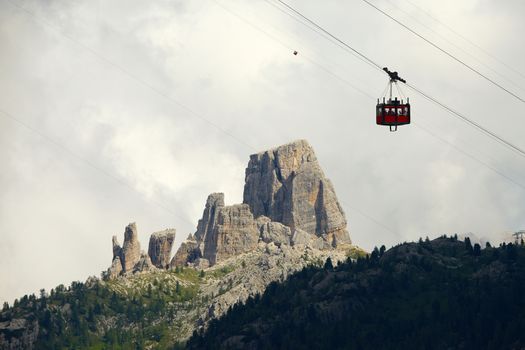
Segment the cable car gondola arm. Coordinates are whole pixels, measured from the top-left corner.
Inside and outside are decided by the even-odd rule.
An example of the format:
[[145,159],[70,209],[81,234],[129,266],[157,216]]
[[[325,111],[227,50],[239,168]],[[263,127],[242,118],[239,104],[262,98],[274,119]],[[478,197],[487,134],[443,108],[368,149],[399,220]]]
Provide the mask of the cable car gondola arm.
[[406,84],[406,80],[405,80],[400,77],[399,78],[398,72],[394,71],[395,72],[390,71],[387,67],[384,67],[383,70],[384,71],[388,74],[392,83],[398,81],[399,81]]

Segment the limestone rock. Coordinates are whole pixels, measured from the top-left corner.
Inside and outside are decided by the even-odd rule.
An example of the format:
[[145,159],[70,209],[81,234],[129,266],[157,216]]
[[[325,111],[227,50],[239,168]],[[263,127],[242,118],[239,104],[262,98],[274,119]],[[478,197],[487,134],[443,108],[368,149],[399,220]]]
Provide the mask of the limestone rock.
[[20,318],[13,318],[9,320],[1,320],[0,325],[0,349],[34,349],[36,340],[37,340],[40,330],[38,319],[31,320]]
[[146,272],[156,270],[156,268],[152,263],[150,258],[149,255],[144,252],[141,252],[140,257],[138,262],[134,265],[133,270],[134,273],[141,272]]
[[190,234],[185,242],[182,242],[179,248],[170,263],[170,268],[174,268],[177,266],[185,266],[189,262],[191,263],[201,256],[198,243],[194,239],[192,235]]
[[212,265],[221,260],[255,249],[257,245],[259,234],[254,218],[248,205],[244,204],[237,204],[237,205],[222,207],[218,212],[216,223],[213,228],[212,234],[206,237],[205,248],[203,257],[209,260]]
[[114,278],[121,274],[133,271],[134,266],[140,260],[140,244],[138,240],[137,228],[135,223],[130,223],[125,229],[123,246],[121,248],[116,236],[112,236],[112,246],[113,252],[112,265],[108,269],[106,275],[109,278]]
[[266,243],[274,242],[279,247],[281,244],[290,245],[292,236],[292,232],[289,227],[277,222],[272,222],[268,217],[262,216],[257,219],[257,224],[260,234],[260,239]]
[[273,221],[279,222],[293,229],[301,229],[310,234],[314,234],[328,241],[329,245],[336,246],[341,243],[350,243],[350,238],[346,228],[347,224],[344,213],[336,197],[332,183],[325,176],[318,162],[312,147],[304,140],[300,140],[260,153],[251,155],[246,172],[243,202],[249,205],[255,217],[263,215],[268,217]]
[[304,231],[300,229],[296,229],[293,234],[291,241],[292,245],[300,245],[300,244],[304,245],[311,244],[312,240],[313,237],[318,238],[315,236],[311,235]]
[[166,229],[166,230],[158,232],[153,233],[150,237],[149,243],[148,254],[151,260],[152,264],[158,268],[162,268],[163,269],[168,267],[170,263],[171,252],[176,233],[176,229]]
[[202,218],[198,221],[197,230],[195,234],[195,238],[198,243],[199,241],[199,248],[203,257],[206,251],[214,248],[206,245],[214,242],[213,238],[211,237],[217,218],[220,208],[224,207],[224,193],[213,193],[208,196]]
[[201,270],[206,269],[210,267],[210,263],[208,259],[201,258],[197,258],[194,263],[194,268]]
[[[189,239],[181,245],[175,256],[172,266],[182,265],[187,262],[191,262],[199,258],[207,259],[211,265],[215,264],[217,261],[252,250],[256,247],[259,237],[259,232],[253,216],[248,205],[244,204],[240,204],[231,206],[224,206],[224,194],[220,193],[209,194],[202,217],[198,223],[197,230],[194,236],[195,242]],[[197,251],[193,248],[197,245]]]
[[124,239],[124,243],[122,248],[121,259],[124,274],[125,273],[133,270],[133,268],[139,260],[141,255],[140,244],[138,240],[138,235],[137,230],[136,223],[131,223],[125,228]]
[[121,261],[119,256],[115,256],[109,269],[108,269],[106,274],[107,278],[112,279],[116,278],[121,274],[122,270],[123,270]]
[[267,244],[265,248],[266,248],[266,253],[272,255],[278,254],[279,253],[279,249],[278,248],[274,243],[275,242],[271,242]]
[[113,236],[112,238],[113,254],[113,259],[115,259],[115,257],[120,257],[122,253],[122,249],[117,239],[117,236]]

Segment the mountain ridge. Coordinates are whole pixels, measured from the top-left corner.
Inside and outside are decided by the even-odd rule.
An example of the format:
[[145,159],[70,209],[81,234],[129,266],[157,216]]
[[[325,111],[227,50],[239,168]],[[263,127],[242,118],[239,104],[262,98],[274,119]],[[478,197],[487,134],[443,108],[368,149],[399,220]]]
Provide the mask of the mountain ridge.
[[210,321],[223,315],[231,306],[263,291],[269,283],[284,280],[291,274],[307,265],[322,265],[327,258],[335,263],[364,255],[365,251],[351,245],[346,219],[331,183],[324,175],[313,149],[306,140],[298,140],[251,156],[247,167],[243,203],[225,206],[223,193],[213,193],[209,195],[195,232],[189,235],[171,258],[171,252],[176,233],[175,228],[153,233],[150,237],[147,251],[141,249],[137,224],[133,222],[126,226],[122,246],[115,235],[111,238],[113,255],[110,267],[102,273],[102,279],[91,277],[84,283],[74,281],[69,288],[61,285],[47,293],[42,291],[39,299],[33,295],[21,297],[12,307],[6,306],[0,316],[0,349],[75,347],[98,347],[109,344],[114,348],[174,346],[188,339],[195,330],[206,328]]
[[483,250],[478,244],[472,245],[468,239],[463,242],[454,237],[443,236],[432,241],[421,240],[417,243],[404,243],[388,250],[375,248],[371,255],[337,265],[327,261],[324,267],[306,267],[283,282],[270,284],[262,295],[249,298],[246,302],[237,304],[222,317],[210,323],[207,329],[193,335],[188,344],[189,349],[228,348],[233,349],[441,349],[523,349],[525,345],[525,298],[525,245],[503,243],[495,249],[489,245]]

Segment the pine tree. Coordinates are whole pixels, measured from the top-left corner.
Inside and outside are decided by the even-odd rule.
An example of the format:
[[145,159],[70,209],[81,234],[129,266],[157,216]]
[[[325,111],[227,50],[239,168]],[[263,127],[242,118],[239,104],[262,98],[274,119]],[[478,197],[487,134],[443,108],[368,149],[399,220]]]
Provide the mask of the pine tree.
[[473,253],[473,249],[470,238],[468,237],[466,237],[464,243],[465,243],[465,247],[468,253],[471,254]]
[[324,269],[329,271],[332,270],[333,270],[333,265],[332,261],[330,257],[328,257],[324,265]]
[[481,254],[481,248],[479,244],[477,242],[474,246],[473,251],[474,256],[480,256]]
[[386,250],[385,244],[384,246],[383,244],[380,248],[379,253],[381,254],[378,256],[382,257]]

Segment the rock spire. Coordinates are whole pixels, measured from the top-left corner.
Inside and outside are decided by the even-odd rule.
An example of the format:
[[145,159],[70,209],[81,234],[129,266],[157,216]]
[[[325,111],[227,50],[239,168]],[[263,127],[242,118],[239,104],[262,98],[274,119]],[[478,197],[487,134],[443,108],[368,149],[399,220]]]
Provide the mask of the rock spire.
[[299,229],[323,238],[333,246],[342,243],[350,243],[350,239],[347,229],[347,224],[344,213],[338,201],[331,181],[325,177],[312,147],[304,140],[300,140],[266,151],[251,155],[250,160],[246,169],[243,202],[249,205],[255,217],[263,215],[268,217],[273,221],[279,222],[289,227],[293,230]]
[[252,155],[246,169],[243,204],[225,206],[223,193],[213,193],[208,196],[202,216],[197,225],[197,231],[182,244],[171,263],[172,267],[186,264],[208,263],[212,265],[231,256],[240,254],[255,249],[259,241],[279,245],[309,245],[316,249],[331,249],[343,244],[350,244],[350,239],[344,213],[337,199],[332,183],[325,176],[310,145],[303,139],[266,151]]
[[148,254],[151,260],[151,262],[155,267],[163,269],[168,267],[170,263],[171,252],[173,244],[175,239],[176,231],[175,229],[166,229],[166,230],[154,233],[150,236]]

